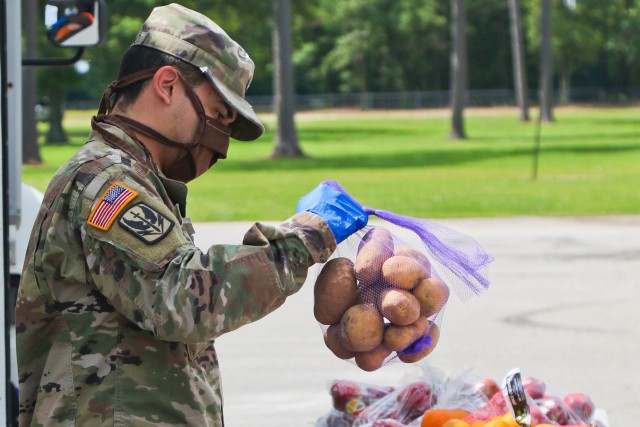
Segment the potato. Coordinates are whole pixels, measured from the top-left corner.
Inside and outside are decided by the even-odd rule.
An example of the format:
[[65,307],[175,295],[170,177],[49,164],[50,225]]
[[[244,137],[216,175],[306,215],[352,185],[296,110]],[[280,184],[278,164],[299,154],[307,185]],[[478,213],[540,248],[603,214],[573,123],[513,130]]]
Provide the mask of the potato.
[[385,330],[383,338],[383,344],[392,351],[399,351],[403,350],[413,343],[424,334],[429,322],[427,318],[421,315],[415,322],[409,325],[403,326],[390,325]]
[[353,266],[353,262],[347,258],[338,257],[330,260],[325,264],[317,278],[314,288],[314,315],[317,321],[325,325],[330,325],[339,322],[345,311],[356,302],[357,293],[355,273]]
[[372,350],[379,345],[382,341],[384,330],[383,320],[375,305],[371,304],[357,304],[347,309],[340,322],[341,339],[347,348],[355,352],[362,352]]
[[414,323],[418,318],[420,314],[420,304],[416,297],[407,290],[392,288],[383,291],[380,296],[381,314],[393,324],[398,325],[408,325]]
[[387,248],[391,249],[391,253],[393,253],[394,244],[393,240],[393,236],[389,230],[383,227],[377,226],[373,226],[366,233],[363,237],[359,245],[359,250],[368,243],[376,243],[381,244]]
[[420,351],[416,353],[411,354],[407,354],[399,352],[398,357],[402,362],[407,363],[413,363],[418,361],[422,359],[431,353],[435,348],[439,339],[440,332],[438,327],[434,322],[429,322],[430,324],[428,332],[426,335],[431,337],[431,345],[424,348]]
[[380,294],[379,290],[375,287],[361,284],[357,284],[357,291],[356,304],[362,304],[369,303],[377,305],[379,304],[379,298]]
[[421,266],[426,270],[427,276],[431,276],[431,264],[428,258],[420,251],[408,245],[402,245],[395,249],[394,255],[408,256],[413,258],[420,263]]
[[328,327],[324,332],[323,337],[326,345],[334,354],[336,356],[341,359],[350,359],[355,356],[354,352],[346,348],[341,338],[340,331],[340,324],[333,324]]
[[355,353],[355,359],[356,365],[362,369],[369,372],[376,370],[382,366],[386,358],[391,354],[391,350],[387,348],[381,344],[372,350],[365,352]]
[[438,278],[430,277],[431,278],[424,279],[412,290],[412,294],[419,300],[421,315],[429,317],[439,312],[444,307],[448,300],[450,292],[448,286]]
[[417,260],[411,257],[402,255],[397,255],[387,259],[382,266],[382,275],[385,280],[392,285],[404,289],[409,290],[413,288],[422,280],[428,278],[428,273],[420,264]]
[[380,280],[382,265],[387,259],[393,255],[393,237],[387,229],[380,227],[374,227],[365,234],[358,250],[355,261],[355,267],[356,277],[361,283],[369,285],[375,284]]

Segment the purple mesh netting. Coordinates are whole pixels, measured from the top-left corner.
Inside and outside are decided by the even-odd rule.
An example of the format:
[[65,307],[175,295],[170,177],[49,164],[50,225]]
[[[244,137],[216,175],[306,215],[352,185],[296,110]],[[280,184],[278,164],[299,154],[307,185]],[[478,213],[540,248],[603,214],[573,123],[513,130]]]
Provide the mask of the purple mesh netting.
[[400,352],[406,354],[414,354],[422,352],[423,350],[432,345],[432,337],[429,335],[425,335],[420,338],[413,343],[405,349]]
[[[426,250],[441,267],[439,274],[446,283],[453,286],[459,296],[463,301],[486,290],[490,283],[486,275],[488,265],[494,261],[493,257],[485,252],[478,242],[466,235],[431,221],[396,214],[392,212],[370,208],[361,205],[366,213],[370,215],[374,215],[393,224],[415,232],[424,244]],[[330,180],[323,183],[343,193],[353,201],[360,204],[352,197],[335,181]]]

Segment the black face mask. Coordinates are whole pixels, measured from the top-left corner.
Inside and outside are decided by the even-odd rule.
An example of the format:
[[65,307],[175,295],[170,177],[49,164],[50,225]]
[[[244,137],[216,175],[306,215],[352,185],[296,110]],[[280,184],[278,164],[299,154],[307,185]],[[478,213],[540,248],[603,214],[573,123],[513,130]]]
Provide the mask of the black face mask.
[[[185,90],[193,105],[199,118],[199,123],[195,138],[191,143],[182,143],[168,138],[151,128],[135,120],[121,115],[115,115],[119,121],[123,123],[130,129],[141,133],[167,146],[179,149],[181,153],[180,157],[168,169],[162,171],[168,178],[184,182],[188,182],[203,174],[220,159],[226,158],[230,137],[230,128],[214,118],[206,115],[203,105],[193,89],[185,83]],[[110,84],[105,91],[100,102],[98,117],[110,114],[111,110],[111,98],[117,90],[153,76],[157,70],[150,69],[134,73]],[[184,83],[182,76],[178,74]]]

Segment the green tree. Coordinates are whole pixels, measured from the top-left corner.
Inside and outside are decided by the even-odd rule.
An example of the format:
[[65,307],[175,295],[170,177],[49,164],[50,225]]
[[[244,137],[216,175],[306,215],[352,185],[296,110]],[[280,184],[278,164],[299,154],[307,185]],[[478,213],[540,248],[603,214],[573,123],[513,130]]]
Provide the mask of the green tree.
[[[25,164],[40,164],[41,160],[38,142],[37,124],[35,114],[35,108],[38,102],[37,71],[34,67],[23,67],[22,75],[23,95],[22,101],[23,105],[22,112],[22,162]],[[22,3],[22,23],[24,43],[23,56],[27,58],[36,57],[38,52],[38,33],[41,28],[38,24],[38,14],[31,12],[38,7],[38,0],[27,0]]]
[[466,25],[467,21],[465,0],[453,0],[451,3],[451,31],[452,37],[451,60],[451,123],[450,138],[454,140],[465,139],[466,135],[463,116],[468,82],[467,77],[467,46]]
[[315,21],[311,22],[303,32],[304,38],[300,50],[293,55],[306,83],[327,91],[352,92],[412,90],[437,87],[448,82],[447,69],[448,43],[446,5],[427,0],[409,0],[400,2],[393,0],[350,0],[338,2],[327,0],[319,0]]
[[[606,21],[608,3],[601,0],[579,0],[574,3],[562,1],[552,1],[551,6],[551,27],[555,29],[551,37],[551,42],[553,54],[553,61],[558,71],[560,90],[560,103],[570,102],[571,75],[580,68],[594,64],[598,59],[604,50]],[[541,35],[537,21],[541,13],[539,0],[527,0],[527,6],[529,10],[528,32],[531,43],[530,48],[536,52],[541,46]]]
[[475,89],[488,89],[513,87],[512,70],[512,59],[509,49],[510,32],[508,3],[504,0],[466,0],[467,18],[466,28],[467,34],[467,52],[470,71],[469,76],[469,87]]
[[291,19],[290,0],[273,0],[273,8],[274,24],[273,31],[274,71],[273,75],[274,89],[274,108],[277,118],[277,126],[272,157],[303,157],[303,153],[300,148],[294,121],[295,107],[294,78],[291,54]]
[[521,12],[521,0],[509,0],[510,23],[511,29],[512,53],[514,84],[516,94],[516,98],[520,113],[520,121],[524,122],[529,121],[527,81],[526,72],[526,66],[524,58],[524,45]]
[[606,49],[603,55],[606,59],[610,79],[623,86],[637,86],[640,82],[639,70],[640,62],[640,5],[634,0],[616,0],[608,2],[603,14],[606,21],[605,27],[606,31]]
[[540,53],[540,120],[547,122],[554,120],[553,113],[553,93],[552,76],[553,70],[552,39],[552,4],[551,0],[541,0],[540,27],[541,40]]

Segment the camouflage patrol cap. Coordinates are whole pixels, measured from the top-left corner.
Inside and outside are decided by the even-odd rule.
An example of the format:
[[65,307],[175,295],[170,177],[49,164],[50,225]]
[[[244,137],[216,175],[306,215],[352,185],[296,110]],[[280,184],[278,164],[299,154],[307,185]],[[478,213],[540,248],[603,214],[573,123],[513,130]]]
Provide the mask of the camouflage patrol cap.
[[241,46],[228,36],[225,31],[210,19],[199,13],[174,3],[166,6],[154,8],[142,27],[133,44],[158,50],[181,59],[199,68],[213,85],[228,104],[237,110],[239,116],[231,126],[231,137],[240,140],[253,140],[261,136],[265,130],[249,103],[243,98],[252,78],[255,66],[253,62]]

